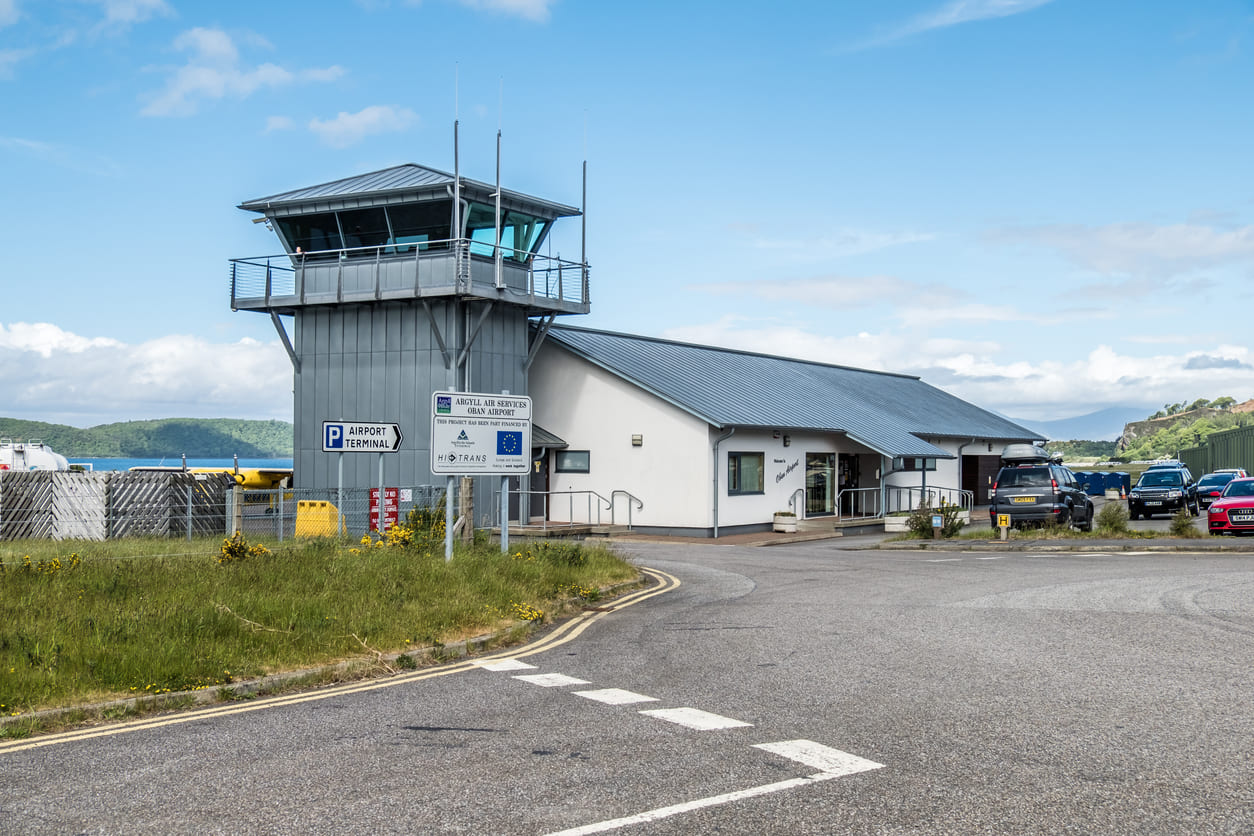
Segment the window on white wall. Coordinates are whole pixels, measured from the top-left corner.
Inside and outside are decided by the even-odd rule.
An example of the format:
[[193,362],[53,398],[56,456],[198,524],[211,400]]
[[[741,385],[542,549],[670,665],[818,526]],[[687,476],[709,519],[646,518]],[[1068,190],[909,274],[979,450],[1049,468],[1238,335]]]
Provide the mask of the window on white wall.
[[557,472],[580,473],[590,473],[590,451],[566,450],[555,452],[555,468]]
[[728,477],[727,482],[729,495],[742,494],[762,494],[764,490],[764,452],[728,452]]
[[899,457],[894,459],[894,470],[908,472],[931,471],[935,471],[937,467],[937,460],[934,458],[927,458]]

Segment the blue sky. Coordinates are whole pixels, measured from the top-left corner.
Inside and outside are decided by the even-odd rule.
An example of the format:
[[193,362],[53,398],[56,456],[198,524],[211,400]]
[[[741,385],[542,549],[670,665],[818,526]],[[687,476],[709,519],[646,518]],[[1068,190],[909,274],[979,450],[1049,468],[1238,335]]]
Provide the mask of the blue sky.
[[[291,367],[266,316],[229,311],[228,259],[279,252],[277,239],[235,206],[249,199],[408,162],[453,170],[452,120],[460,119],[462,173],[489,183],[495,178],[495,131],[502,129],[505,186],[578,206],[581,162],[588,159],[588,243],[594,310],[574,323],[917,375],[960,396],[1014,417],[1047,421],[1113,406],[1159,407],[1200,397],[1254,397],[1249,315],[1254,295],[1254,101],[1254,4],[1246,0],[1093,3],[1076,0],[883,0],[874,3],[596,2],[589,0],[366,0],[316,3],[159,0],[0,0],[0,415],[81,425],[185,415],[291,419]],[[556,228],[553,249],[578,254],[579,223]]]

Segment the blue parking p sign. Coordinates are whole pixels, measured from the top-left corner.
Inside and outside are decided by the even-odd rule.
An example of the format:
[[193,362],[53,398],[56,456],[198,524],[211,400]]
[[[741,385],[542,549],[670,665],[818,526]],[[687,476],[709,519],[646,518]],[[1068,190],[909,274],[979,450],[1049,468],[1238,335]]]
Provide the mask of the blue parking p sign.
[[343,449],[344,439],[344,428],[342,424],[328,422],[324,424],[324,450],[332,450]]

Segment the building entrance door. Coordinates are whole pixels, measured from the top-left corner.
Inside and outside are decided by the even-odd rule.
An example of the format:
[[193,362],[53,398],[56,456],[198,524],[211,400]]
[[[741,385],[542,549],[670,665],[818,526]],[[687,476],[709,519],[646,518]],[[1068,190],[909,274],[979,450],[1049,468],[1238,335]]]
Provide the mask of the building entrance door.
[[853,515],[856,507],[856,495],[853,491],[859,487],[860,475],[859,456],[851,454],[840,454],[839,458],[837,478],[839,491],[844,492],[839,498],[841,506],[840,511],[842,515],[848,516]]
[[806,517],[829,515],[834,514],[835,484],[834,474],[835,466],[835,453],[806,453]]

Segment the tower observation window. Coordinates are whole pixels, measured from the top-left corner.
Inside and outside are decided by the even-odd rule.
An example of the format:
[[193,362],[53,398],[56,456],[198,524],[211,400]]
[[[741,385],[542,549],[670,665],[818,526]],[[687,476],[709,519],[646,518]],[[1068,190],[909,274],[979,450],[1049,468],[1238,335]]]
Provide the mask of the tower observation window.
[[391,225],[392,240],[388,243],[396,244],[396,252],[409,252],[414,245],[423,251],[447,248],[447,242],[452,236],[452,200],[442,200],[410,204],[388,206],[387,212]]
[[336,217],[334,213],[315,214],[286,217],[276,219],[280,230],[293,252],[299,251],[306,253],[341,249],[342,245]]
[[367,208],[348,211],[342,211],[338,213],[345,248],[373,247],[388,243],[388,222],[383,208]]
[[[515,211],[503,211],[501,221],[501,239],[502,255],[503,259],[524,263],[532,256],[542,240],[547,224],[546,220]],[[495,207],[472,202],[468,215],[466,235],[471,241],[470,250],[472,254],[492,257],[496,228]]]

